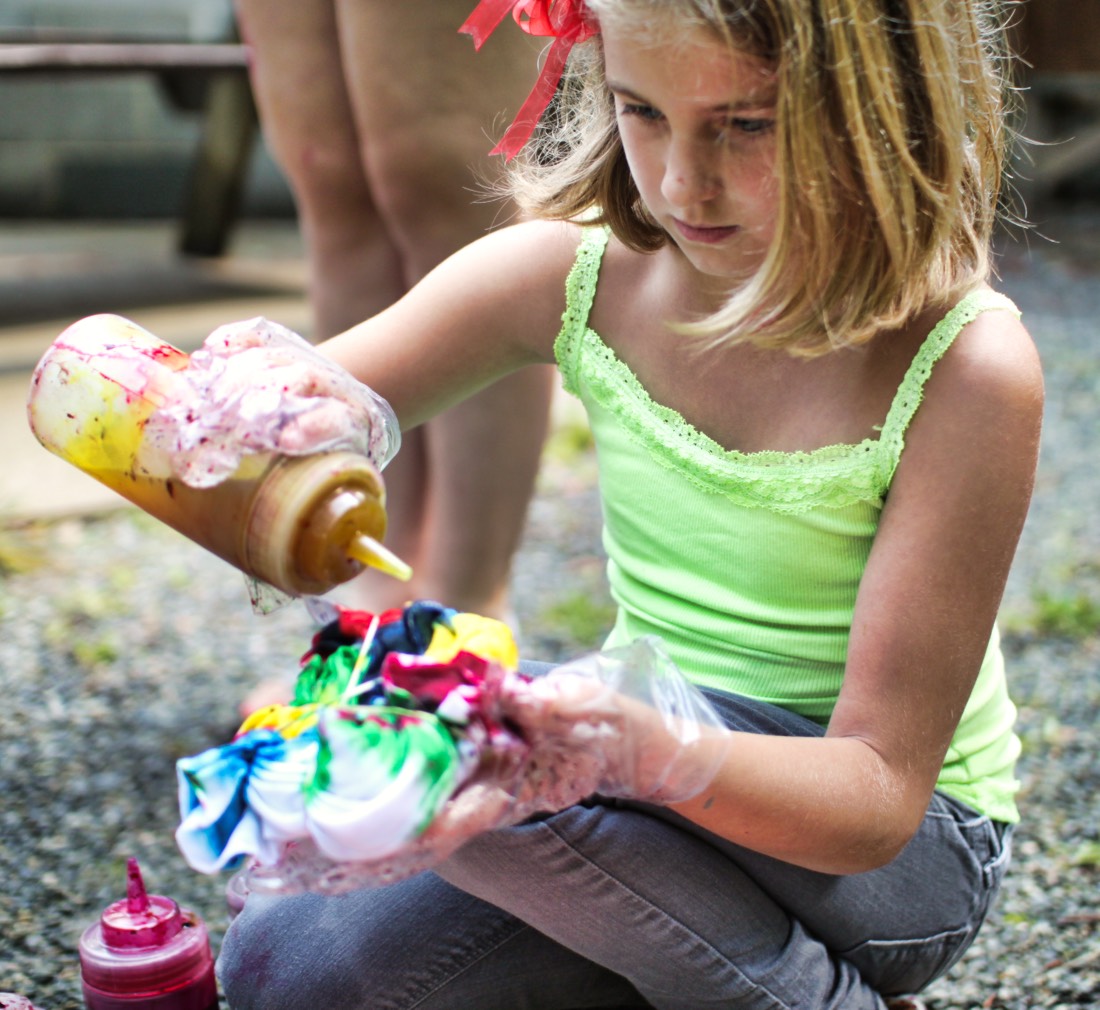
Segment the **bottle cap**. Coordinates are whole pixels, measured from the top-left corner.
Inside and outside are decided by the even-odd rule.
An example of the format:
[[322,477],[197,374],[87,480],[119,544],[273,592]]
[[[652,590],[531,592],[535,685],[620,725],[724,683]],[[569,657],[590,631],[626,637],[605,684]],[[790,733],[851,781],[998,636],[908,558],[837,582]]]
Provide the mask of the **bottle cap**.
[[249,574],[292,595],[320,595],[360,573],[366,565],[382,566],[406,579],[410,570],[379,544],[386,527],[383,484],[376,468],[365,455],[339,451],[283,459],[271,468],[256,495],[245,526],[242,568]]
[[102,912],[100,923],[104,945],[117,950],[164,946],[183,929],[183,916],[175,900],[158,895],[148,896],[137,860],[130,857],[127,866],[127,897],[110,905]]

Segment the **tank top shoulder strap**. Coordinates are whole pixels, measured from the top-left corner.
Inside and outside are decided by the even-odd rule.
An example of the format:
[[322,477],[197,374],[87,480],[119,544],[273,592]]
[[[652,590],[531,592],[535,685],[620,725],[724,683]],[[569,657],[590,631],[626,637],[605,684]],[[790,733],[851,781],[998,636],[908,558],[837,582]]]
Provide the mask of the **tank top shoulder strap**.
[[600,226],[584,228],[575,260],[565,282],[566,307],[562,317],[562,326],[555,341],[554,350],[561,374],[564,388],[571,393],[576,393],[576,366],[588,327],[588,319],[595,296],[600,267],[610,232],[608,228]]
[[923,398],[924,388],[936,364],[951,346],[963,328],[983,312],[995,310],[1008,310],[1019,317],[1019,311],[1013,302],[1005,296],[987,289],[978,289],[965,296],[935,325],[917,352],[898,389],[881,432],[880,442],[891,460],[890,473],[896,467],[904,446],[905,433]]

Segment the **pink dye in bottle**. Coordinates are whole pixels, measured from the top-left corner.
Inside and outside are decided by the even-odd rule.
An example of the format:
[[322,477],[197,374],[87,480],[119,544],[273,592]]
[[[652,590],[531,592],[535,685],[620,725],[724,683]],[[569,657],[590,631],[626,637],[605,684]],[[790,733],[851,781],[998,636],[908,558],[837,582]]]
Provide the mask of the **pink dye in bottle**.
[[87,1010],[217,1010],[219,1004],[207,927],[198,916],[165,896],[147,894],[136,858],[129,859],[127,869],[127,897],[106,907],[99,921],[83,932],[79,948],[84,999]]

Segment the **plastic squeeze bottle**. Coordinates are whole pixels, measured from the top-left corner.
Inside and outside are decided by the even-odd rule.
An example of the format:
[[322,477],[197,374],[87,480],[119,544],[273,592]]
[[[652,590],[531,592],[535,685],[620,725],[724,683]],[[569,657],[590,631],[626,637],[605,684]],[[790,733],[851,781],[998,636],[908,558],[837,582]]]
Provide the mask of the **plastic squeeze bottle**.
[[127,897],[108,905],[97,922],[84,931],[79,946],[84,1001],[87,1010],[217,1010],[219,1004],[212,955],[206,926],[198,916],[167,897],[147,894],[136,858],[127,862]]
[[122,317],[98,314],[71,325],[49,348],[34,371],[28,403],[28,419],[37,438],[48,449],[242,571],[293,596],[320,595],[353,577],[369,564],[404,579],[409,577],[408,567],[380,544],[386,525],[383,482],[371,460],[361,451],[327,451],[293,457],[273,450],[242,454],[235,470],[210,486],[195,486],[179,477],[169,445],[147,436],[147,426],[159,408],[181,405],[195,417],[217,406],[200,401],[185,377],[190,356]]

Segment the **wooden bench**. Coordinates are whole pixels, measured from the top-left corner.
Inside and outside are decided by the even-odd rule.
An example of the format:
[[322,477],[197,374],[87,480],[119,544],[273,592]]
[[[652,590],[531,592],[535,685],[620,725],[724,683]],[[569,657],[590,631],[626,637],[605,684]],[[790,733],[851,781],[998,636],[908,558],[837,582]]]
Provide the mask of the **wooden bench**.
[[56,76],[148,73],[158,79],[176,107],[202,113],[203,123],[182,209],[178,249],[186,255],[217,256],[225,251],[233,224],[237,219],[250,157],[259,127],[247,75],[247,49],[238,42],[205,43],[164,40],[127,39],[61,30],[0,31],[0,76]]

